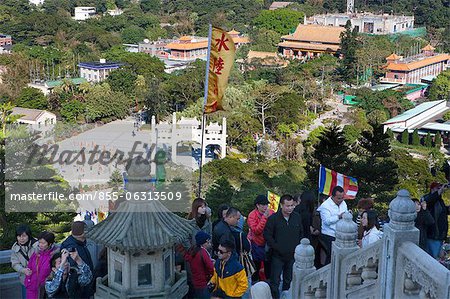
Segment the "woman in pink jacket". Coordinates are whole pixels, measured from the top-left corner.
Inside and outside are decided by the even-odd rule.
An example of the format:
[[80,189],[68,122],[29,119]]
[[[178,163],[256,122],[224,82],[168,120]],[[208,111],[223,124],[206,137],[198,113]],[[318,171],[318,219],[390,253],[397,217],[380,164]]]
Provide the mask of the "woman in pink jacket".
[[52,232],[43,231],[38,237],[39,246],[39,251],[32,254],[30,258],[28,263],[28,267],[31,271],[31,274],[26,276],[25,279],[24,284],[26,288],[26,299],[34,299],[43,298],[45,291],[44,287],[47,276],[50,274],[51,270],[50,260],[55,250],[53,245],[55,240],[55,236]]

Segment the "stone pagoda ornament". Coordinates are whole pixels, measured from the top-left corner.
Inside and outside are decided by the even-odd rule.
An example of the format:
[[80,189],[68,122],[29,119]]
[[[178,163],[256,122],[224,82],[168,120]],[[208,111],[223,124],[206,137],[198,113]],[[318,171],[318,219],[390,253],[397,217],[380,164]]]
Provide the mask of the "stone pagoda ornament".
[[[192,229],[190,222],[174,214],[158,201],[137,200],[131,195],[131,200],[127,200],[121,203],[116,211],[90,230],[87,237],[107,247],[107,255],[108,275],[103,278],[97,278],[95,299],[118,298],[182,298],[188,291],[186,272],[175,272],[175,245],[189,239]],[[151,191],[150,164],[142,159],[136,158],[127,167],[128,180],[127,192],[138,193]]]

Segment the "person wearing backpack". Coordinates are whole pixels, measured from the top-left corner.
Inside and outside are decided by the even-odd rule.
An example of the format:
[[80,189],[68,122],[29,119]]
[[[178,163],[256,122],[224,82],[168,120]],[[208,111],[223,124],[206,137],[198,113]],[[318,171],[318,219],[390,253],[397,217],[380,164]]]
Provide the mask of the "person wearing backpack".
[[25,276],[31,274],[31,271],[28,267],[28,262],[31,256],[34,252],[38,251],[38,243],[36,239],[32,235],[31,229],[27,225],[21,224],[16,229],[16,241],[13,245],[11,249],[12,250],[11,257],[11,263],[12,267],[15,271],[19,273],[19,277],[22,288],[22,298],[25,299],[26,297],[26,289],[24,285]]
[[190,279],[192,289],[190,293],[195,299],[205,299],[210,298],[210,296],[207,285],[214,272],[214,265],[208,251],[211,247],[211,236],[203,231],[199,231],[195,236],[195,245],[191,247],[188,251],[185,251],[183,247],[179,246],[177,249],[181,251],[186,261],[189,265]]

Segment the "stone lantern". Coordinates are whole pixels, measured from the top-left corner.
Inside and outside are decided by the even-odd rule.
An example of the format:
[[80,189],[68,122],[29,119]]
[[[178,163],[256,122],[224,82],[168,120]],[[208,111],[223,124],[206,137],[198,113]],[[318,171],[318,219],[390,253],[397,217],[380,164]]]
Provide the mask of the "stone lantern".
[[[158,201],[136,200],[135,196],[129,196],[126,201],[122,202],[116,211],[90,230],[87,237],[107,247],[107,255],[108,275],[97,279],[95,298],[182,298],[188,291],[187,281],[185,272],[180,273],[175,271],[175,254],[174,245],[189,239],[193,226],[186,220],[169,211],[165,206]],[[138,158],[133,160],[127,167],[128,179],[127,191],[132,195],[151,191],[150,174],[150,163]]]

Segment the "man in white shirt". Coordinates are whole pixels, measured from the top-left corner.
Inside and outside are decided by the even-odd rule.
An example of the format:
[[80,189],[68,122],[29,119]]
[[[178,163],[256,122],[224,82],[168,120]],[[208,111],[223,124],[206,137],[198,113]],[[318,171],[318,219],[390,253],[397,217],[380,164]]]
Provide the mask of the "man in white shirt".
[[339,186],[335,186],[332,191],[332,196],[330,197],[321,204],[317,210],[320,214],[322,227],[321,228],[321,233],[319,239],[326,252],[326,258],[325,265],[329,264],[331,260],[331,253],[332,243],[335,239],[336,231],[336,225],[339,220],[342,219],[343,214],[348,211],[347,206],[344,200],[344,189]]

